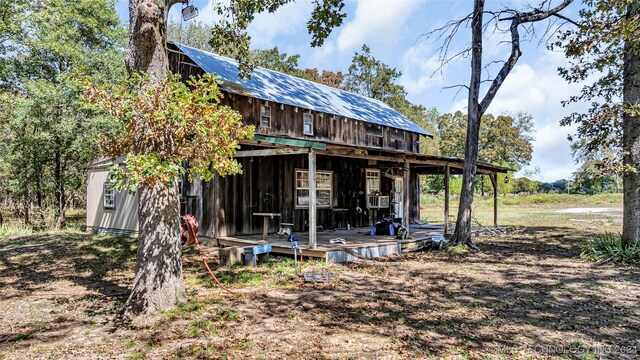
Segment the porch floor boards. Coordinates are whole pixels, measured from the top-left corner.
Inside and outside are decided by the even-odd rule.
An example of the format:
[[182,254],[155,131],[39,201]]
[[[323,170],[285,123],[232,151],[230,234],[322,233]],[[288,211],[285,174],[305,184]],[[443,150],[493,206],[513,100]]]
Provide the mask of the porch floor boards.
[[[319,258],[323,258],[328,262],[334,261],[339,262],[352,260],[359,256],[369,258],[397,253],[401,251],[412,251],[422,248],[424,240],[428,239],[435,234],[443,234],[444,225],[423,224],[410,226],[410,238],[405,240],[397,240],[395,236],[385,235],[370,236],[370,228],[361,228],[326,230],[317,233],[317,249],[309,249],[308,242],[308,232],[298,232],[294,233],[298,238],[298,242],[304,256]],[[262,234],[227,237],[218,237],[217,240],[220,246],[249,246],[262,243]],[[293,254],[291,243],[287,241],[287,236],[280,236],[271,232],[268,236],[267,242],[272,245],[272,253],[283,254]],[[331,244],[329,240],[338,238],[344,239],[347,244]]]

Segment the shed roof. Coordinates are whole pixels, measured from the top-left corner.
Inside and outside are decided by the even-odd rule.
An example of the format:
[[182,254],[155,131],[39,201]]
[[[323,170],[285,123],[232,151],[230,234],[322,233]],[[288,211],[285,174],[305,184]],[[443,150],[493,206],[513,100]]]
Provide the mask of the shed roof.
[[425,130],[381,101],[272,70],[260,67],[256,67],[251,74],[251,79],[243,79],[239,76],[238,62],[226,57],[180,44],[174,44],[197,65],[208,73],[213,73],[220,77],[222,83],[221,87],[226,91],[237,94],[325,113],[349,118],[412,132],[428,136],[433,135]]

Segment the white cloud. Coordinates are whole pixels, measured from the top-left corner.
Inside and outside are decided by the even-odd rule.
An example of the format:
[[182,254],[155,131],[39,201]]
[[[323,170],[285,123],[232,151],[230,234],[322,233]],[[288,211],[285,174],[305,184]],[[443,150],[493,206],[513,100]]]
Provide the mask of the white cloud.
[[[252,39],[252,46],[258,48],[271,48],[277,45],[274,40],[282,36],[298,35],[301,31],[306,31],[306,23],[310,16],[314,5],[309,1],[296,1],[282,6],[274,13],[264,12],[256,15],[255,18],[248,28],[248,32]],[[216,10],[218,6],[228,6],[231,0],[208,0],[203,4],[197,1],[195,4],[199,9],[199,15],[194,21],[198,21],[210,25],[217,23],[221,17]],[[169,16],[172,21],[181,23],[181,6],[178,4],[172,8]]]
[[[564,127],[559,125],[559,121],[571,112],[584,110],[585,105],[576,105],[566,108],[561,105],[561,101],[567,99],[578,92],[581,84],[569,84],[558,75],[557,68],[568,63],[562,54],[541,50],[533,63],[521,63],[514,68],[505,81],[487,112],[495,114],[524,111],[532,114],[535,122],[535,140],[533,144],[533,157],[530,167],[539,167],[542,171],[541,177],[543,181],[552,181],[570,177],[577,167],[572,158],[570,148],[570,143],[567,139],[567,135],[575,131],[575,127]],[[452,105],[450,111],[466,110],[467,100],[464,95]]]
[[309,1],[296,1],[282,6],[274,13],[267,12],[258,14],[250,26],[248,31],[252,38],[252,46],[259,48],[271,48],[277,44],[273,41],[281,36],[287,36],[296,35],[302,32],[306,33],[306,24],[310,17],[313,9],[313,4]]
[[561,179],[568,179],[577,167],[572,158],[570,148],[570,143],[567,138],[567,135],[575,131],[575,127],[564,127],[555,122],[537,129],[536,138],[533,144],[533,157],[530,166],[531,168],[539,167],[542,171],[540,180],[549,182]]
[[401,64],[402,75],[399,82],[407,90],[409,94],[419,94],[430,88],[442,85],[443,78],[438,71],[441,65],[437,55],[434,55],[431,47],[422,43],[411,47],[403,54]]
[[337,38],[337,46],[340,51],[352,50],[369,41],[374,40],[384,43],[392,43],[396,39],[400,32],[401,26],[419,3],[419,1],[411,0],[397,0],[393,1],[371,0],[361,0],[357,2],[357,6],[353,20],[345,24]]
[[548,116],[556,116],[558,121],[564,115],[569,111],[561,106],[561,101],[568,99],[573,94],[577,94],[581,85],[569,84],[557,74],[557,70],[559,66],[567,65],[567,61],[562,54],[544,50],[533,65],[525,63],[516,66],[507,78],[487,111],[495,113],[524,111],[536,114],[542,113]]

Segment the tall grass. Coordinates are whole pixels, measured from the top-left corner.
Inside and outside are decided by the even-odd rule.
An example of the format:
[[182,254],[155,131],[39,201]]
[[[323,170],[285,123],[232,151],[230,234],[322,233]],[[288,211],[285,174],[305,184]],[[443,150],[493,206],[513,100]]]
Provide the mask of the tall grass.
[[30,235],[34,232],[33,228],[31,226],[23,225],[15,225],[3,224],[0,228],[0,238],[5,238],[13,236]]
[[619,234],[615,234],[607,233],[608,234],[599,235],[591,239],[585,244],[581,257],[586,259],[603,263],[609,262],[629,264],[640,265],[640,241],[630,246],[624,246],[622,238]]

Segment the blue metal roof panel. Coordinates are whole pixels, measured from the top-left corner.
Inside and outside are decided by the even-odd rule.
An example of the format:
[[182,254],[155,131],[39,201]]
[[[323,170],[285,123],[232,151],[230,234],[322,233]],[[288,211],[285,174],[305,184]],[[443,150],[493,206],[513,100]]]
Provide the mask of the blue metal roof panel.
[[275,71],[259,67],[255,68],[250,79],[242,79],[239,75],[238,64],[235,60],[215,54],[180,44],[174,44],[206,72],[215,74],[220,77],[223,88],[230,92],[260,99],[335,115],[347,117],[371,123],[413,132],[428,136],[433,135],[381,101]]

